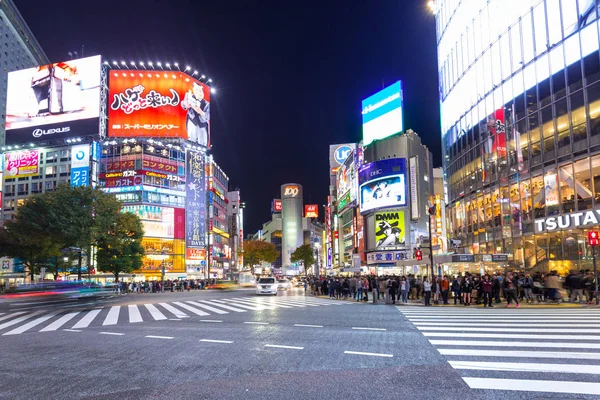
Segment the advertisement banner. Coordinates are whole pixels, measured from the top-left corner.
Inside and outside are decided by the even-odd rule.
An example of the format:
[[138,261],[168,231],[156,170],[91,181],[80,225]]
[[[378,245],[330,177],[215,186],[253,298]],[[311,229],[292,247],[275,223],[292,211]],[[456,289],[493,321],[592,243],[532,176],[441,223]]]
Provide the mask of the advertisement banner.
[[403,99],[401,81],[399,81],[362,101],[363,141],[363,146],[367,146],[375,140],[383,139],[400,132],[403,130],[403,117],[402,113],[403,107]]
[[39,150],[21,150],[17,151],[8,152],[4,154],[4,178],[6,179],[20,177],[34,176],[39,175]]
[[206,225],[206,186],[205,163],[205,158],[204,154],[187,150],[186,153],[186,219],[186,248],[193,248],[197,249],[206,248],[206,238],[207,234]]
[[507,153],[506,142],[506,135],[505,114],[503,108],[495,111],[488,119],[488,125],[490,133],[490,138],[493,142],[492,150],[496,152],[498,158],[505,158]]
[[71,151],[71,186],[75,187],[80,186],[88,186],[90,183],[89,171],[90,159],[90,147],[87,143],[83,145],[72,146]]
[[559,204],[558,191],[558,178],[557,174],[549,174],[544,176],[545,200],[546,206],[554,206]]
[[201,249],[189,248],[187,249],[186,250],[186,259],[189,260],[206,260],[206,249]]
[[175,212],[174,208],[157,206],[141,205],[133,205],[129,206],[124,206],[121,208],[121,212],[129,212],[138,216],[142,223],[144,230],[144,237],[149,238],[161,238],[174,239],[175,224]]
[[274,213],[281,213],[282,211],[282,203],[280,199],[275,199],[272,201],[271,212]]
[[409,161],[410,184],[411,211],[411,220],[418,220],[420,217],[420,211],[418,193],[418,161],[417,157],[411,157]]
[[387,207],[402,206],[407,206],[406,185],[406,158],[397,158],[382,160],[366,164],[359,168],[359,185],[360,207],[361,212],[365,212],[370,210]]
[[121,70],[111,72],[109,83],[109,103],[108,116],[109,120],[108,137],[167,137],[187,139],[206,147],[210,147],[210,88],[203,83],[194,79],[185,73],[177,71],[163,71]]
[[389,211],[391,212],[377,213],[375,215],[375,235],[376,249],[383,249],[392,247],[403,246],[405,245],[405,234],[404,230],[405,228],[404,211]]
[[95,56],[31,68],[8,73],[7,84],[6,115],[6,145],[62,139],[77,136],[99,134],[101,57]]
[[305,217],[308,218],[318,218],[318,205],[314,204],[315,205],[305,205]]
[[330,167],[330,175],[336,175],[337,171],[339,168],[350,154],[350,153],[356,149],[356,144],[352,143],[346,144],[340,144],[330,145],[329,155]]

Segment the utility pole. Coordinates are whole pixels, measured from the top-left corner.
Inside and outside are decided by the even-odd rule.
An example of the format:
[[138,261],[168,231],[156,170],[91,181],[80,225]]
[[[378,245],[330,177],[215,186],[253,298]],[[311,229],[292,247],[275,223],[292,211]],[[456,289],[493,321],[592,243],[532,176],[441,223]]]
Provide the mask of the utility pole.
[[594,294],[596,306],[600,304],[598,295],[598,275],[596,261],[596,248],[599,244],[600,239],[599,238],[599,231],[588,231],[588,243],[592,249],[592,254],[594,273]]

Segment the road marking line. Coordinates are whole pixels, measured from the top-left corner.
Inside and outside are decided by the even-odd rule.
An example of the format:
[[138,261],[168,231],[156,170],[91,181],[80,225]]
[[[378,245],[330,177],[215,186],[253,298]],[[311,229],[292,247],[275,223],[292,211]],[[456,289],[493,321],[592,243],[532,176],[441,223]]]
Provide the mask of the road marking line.
[[169,318],[169,320],[174,321],[182,321],[182,319],[174,318]]
[[6,315],[2,317],[0,317],[0,321],[2,321],[20,315],[24,314],[28,311],[20,311],[18,312],[14,312],[10,314]]
[[274,345],[266,344],[265,347],[280,348],[289,349],[302,350],[305,348],[303,347],[292,346],[278,345]]
[[180,302],[173,302],[173,304],[175,304],[182,308],[183,308],[199,316],[206,316],[211,314],[193,307],[187,304]]
[[370,356],[385,357],[393,357],[393,354],[377,353],[362,352],[352,351],[344,351],[345,354],[364,355]]
[[200,322],[204,322],[217,323],[221,323],[224,321],[220,320],[200,320]]
[[456,321],[465,322],[469,322],[472,320],[483,322],[526,322],[531,323],[535,322],[546,323],[554,323],[563,322],[568,323],[572,322],[587,323],[597,323],[600,319],[600,318],[591,318],[587,317],[573,318],[561,318],[563,317],[555,318],[549,317],[542,319],[531,319],[531,317],[524,318],[522,319],[506,317],[493,318],[483,317],[455,317],[451,318],[441,317],[443,318],[435,317],[408,317],[408,320],[412,322],[429,322],[433,321],[438,322],[452,322]]
[[588,382],[564,381],[534,380],[481,378],[462,377],[470,388],[476,389],[510,390],[517,391],[544,392],[555,393],[578,394],[600,395],[600,383]]
[[273,307],[262,305],[258,305],[258,304],[236,299],[226,299],[230,302],[235,304],[236,306],[249,309],[252,310],[270,310],[275,308],[277,307]]
[[228,314],[229,312],[209,306],[209,305],[198,303],[200,302],[190,301],[186,301],[186,302],[195,306],[198,307],[211,311],[217,314]]
[[430,343],[435,346],[471,346],[494,347],[530,347],[553,348],[568,348],[591,349],[600,349],[600,343],[578,343],[556,342],[532,342],[498,341],[477,341],[455,340],[429,340]]
[[90,324],[100,312],[102,310],[99,310],[95,309],[90,311],[79,320],[72,328],[73,329],[85,328],[89,326]]
[[[226,305],[217,305],[220,307],[231,311],[238,312],[247,312],[247,310],[242,309]],[[198,300],[198,302],[203,303],[211,305],[212,303],[206,300]]]
[[109,335],[122,336],[124,335],[124,333],[108,332],[99,332],[99,334],[105,335]]
[[531,363],[490,362],[469,361],[447,361],[454,369],[477,370],[503,371],[524,372],[553,372],[562,373],[585,374],[596,375],[600,374],[600,365],[568,364]]
[[[421,331],[461,331],[468,332],[485,331],[489,331],[489,327],[475,327],[471,328],[467,327],[425,327],[417,326],[417,329]],[[555,333],[598,333],[598,329],[564,329],[548,328],[546,332]],[[498,328],[494,327],[493,330],[497,332],[513,332],[516,330],[513,328]],[[519,328],[518,331],[521,332],[538,332],[541,330],[538,328]]]
[[29,322],[21,326],[3,334],[3,336],[6,335],[13,335],[20,334],[52,318],[58,314],[56,313],[53,313],[46,315]]
[[115,306],[111,307],[102,325],[104,326],[109,325],[115,325],[117,324],[121,306]]
[[475,338],[483,338],[514,339],[537,339],[560,340],[600,340],[600,335],[562,335],[540,334],[539,335],[533,334],[524,334],[508,333],[502,334],[480,333],[458,332],[420,332],[427,337],[453,337],[464,338],[468,337]]
[[[417,322],[411,321],[414,326],[447,326],[470,327],[488,327],[492,328],[499,327],[513,327],[517,328],[526,327],[553,328],[563,328],[567,324],[539,323],[535,323],[531,324],[527,323],[521,323],[517,322],[508,324],[491,322],[487,323],[474,323],[452,322]],[[571,327],[600,328],[600,324],[579,324],[569,323],[568,326]]]
[[156,322],[156,320],[166,320],[167,318],[164,314],[159,311],[153,304],[144,304],[144,305]]
[[189,316],[176,308],[167,303],[159,303],[159,304],[173,314],[178,318],[185,318]]
[[200,342],[204,342],[219,343],[230,344],[234,342],[232,341],[218,340],[204,339],[200,339]]
[[294,324],[294,326],[301,327],[308,327],[319,328],[323,328],[323,326],[321,325],[317,325],[301,324]]
[[82,332],[82,330],[72,329],[63,329],[63,331],[72,332]]
[[269,325],[269,323],[265,322],[255,322],[249,321],[251,322],[244,322],[245,324],[249,324],[264,325]]
[[174,337],[162,336],[146,335],[145,338],[149,338],[162,339],[174,339]]
[[485,350],[449,349],[438,349],[440,354],[448,356],[463,356],[486,357],[506,357],[537,358],[560,359],[577,359],[600,360],[600,353],[576,352],[560,352],[533,351],[501,350]]
[[377,328],[359,327],[352,327],[352,330],[364,330],[381,331],[385,331],[388,329],[382,328]]
[[128,306],[129,314],[129,323],[134,323],[143,322],[143,320],[137,305],[130,305]]
[[12,320],[4,323],[0,325],[0,329],[3,329],[17,324],[42,313],[42,311],[38,311],[28,314],[27,314]]
[[80,313],[78,312],[72,312],[70,313],[65,315],[39,331],[40,332],[56,331],[58,329],[77,315]]

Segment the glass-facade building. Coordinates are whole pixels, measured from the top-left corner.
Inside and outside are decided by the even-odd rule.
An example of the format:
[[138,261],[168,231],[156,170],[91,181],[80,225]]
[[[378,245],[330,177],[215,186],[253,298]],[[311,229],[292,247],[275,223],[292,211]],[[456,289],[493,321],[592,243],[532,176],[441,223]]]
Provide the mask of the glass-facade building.
[[447,185],[447,214],[450,239],[458,239],[463,252],[477,254],[507,254],[510,267],[530,270],[557,270],[562,273],[570,269],[588,268],[591,264],[585,230],[598,225],[600,205],[600,73],[598,0],[441,0],[436,3],[437,40],[444,172]]

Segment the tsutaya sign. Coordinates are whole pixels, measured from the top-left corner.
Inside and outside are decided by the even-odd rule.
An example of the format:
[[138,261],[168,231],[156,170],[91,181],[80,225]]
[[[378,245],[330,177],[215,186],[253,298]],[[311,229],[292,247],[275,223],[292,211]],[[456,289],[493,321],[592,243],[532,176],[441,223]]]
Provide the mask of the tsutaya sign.
[[548,232],[563,229],[569,229],[589,226],[600,225],[600,210],[587,210],[589,211],[567,214],[535,220],[535,233]]

